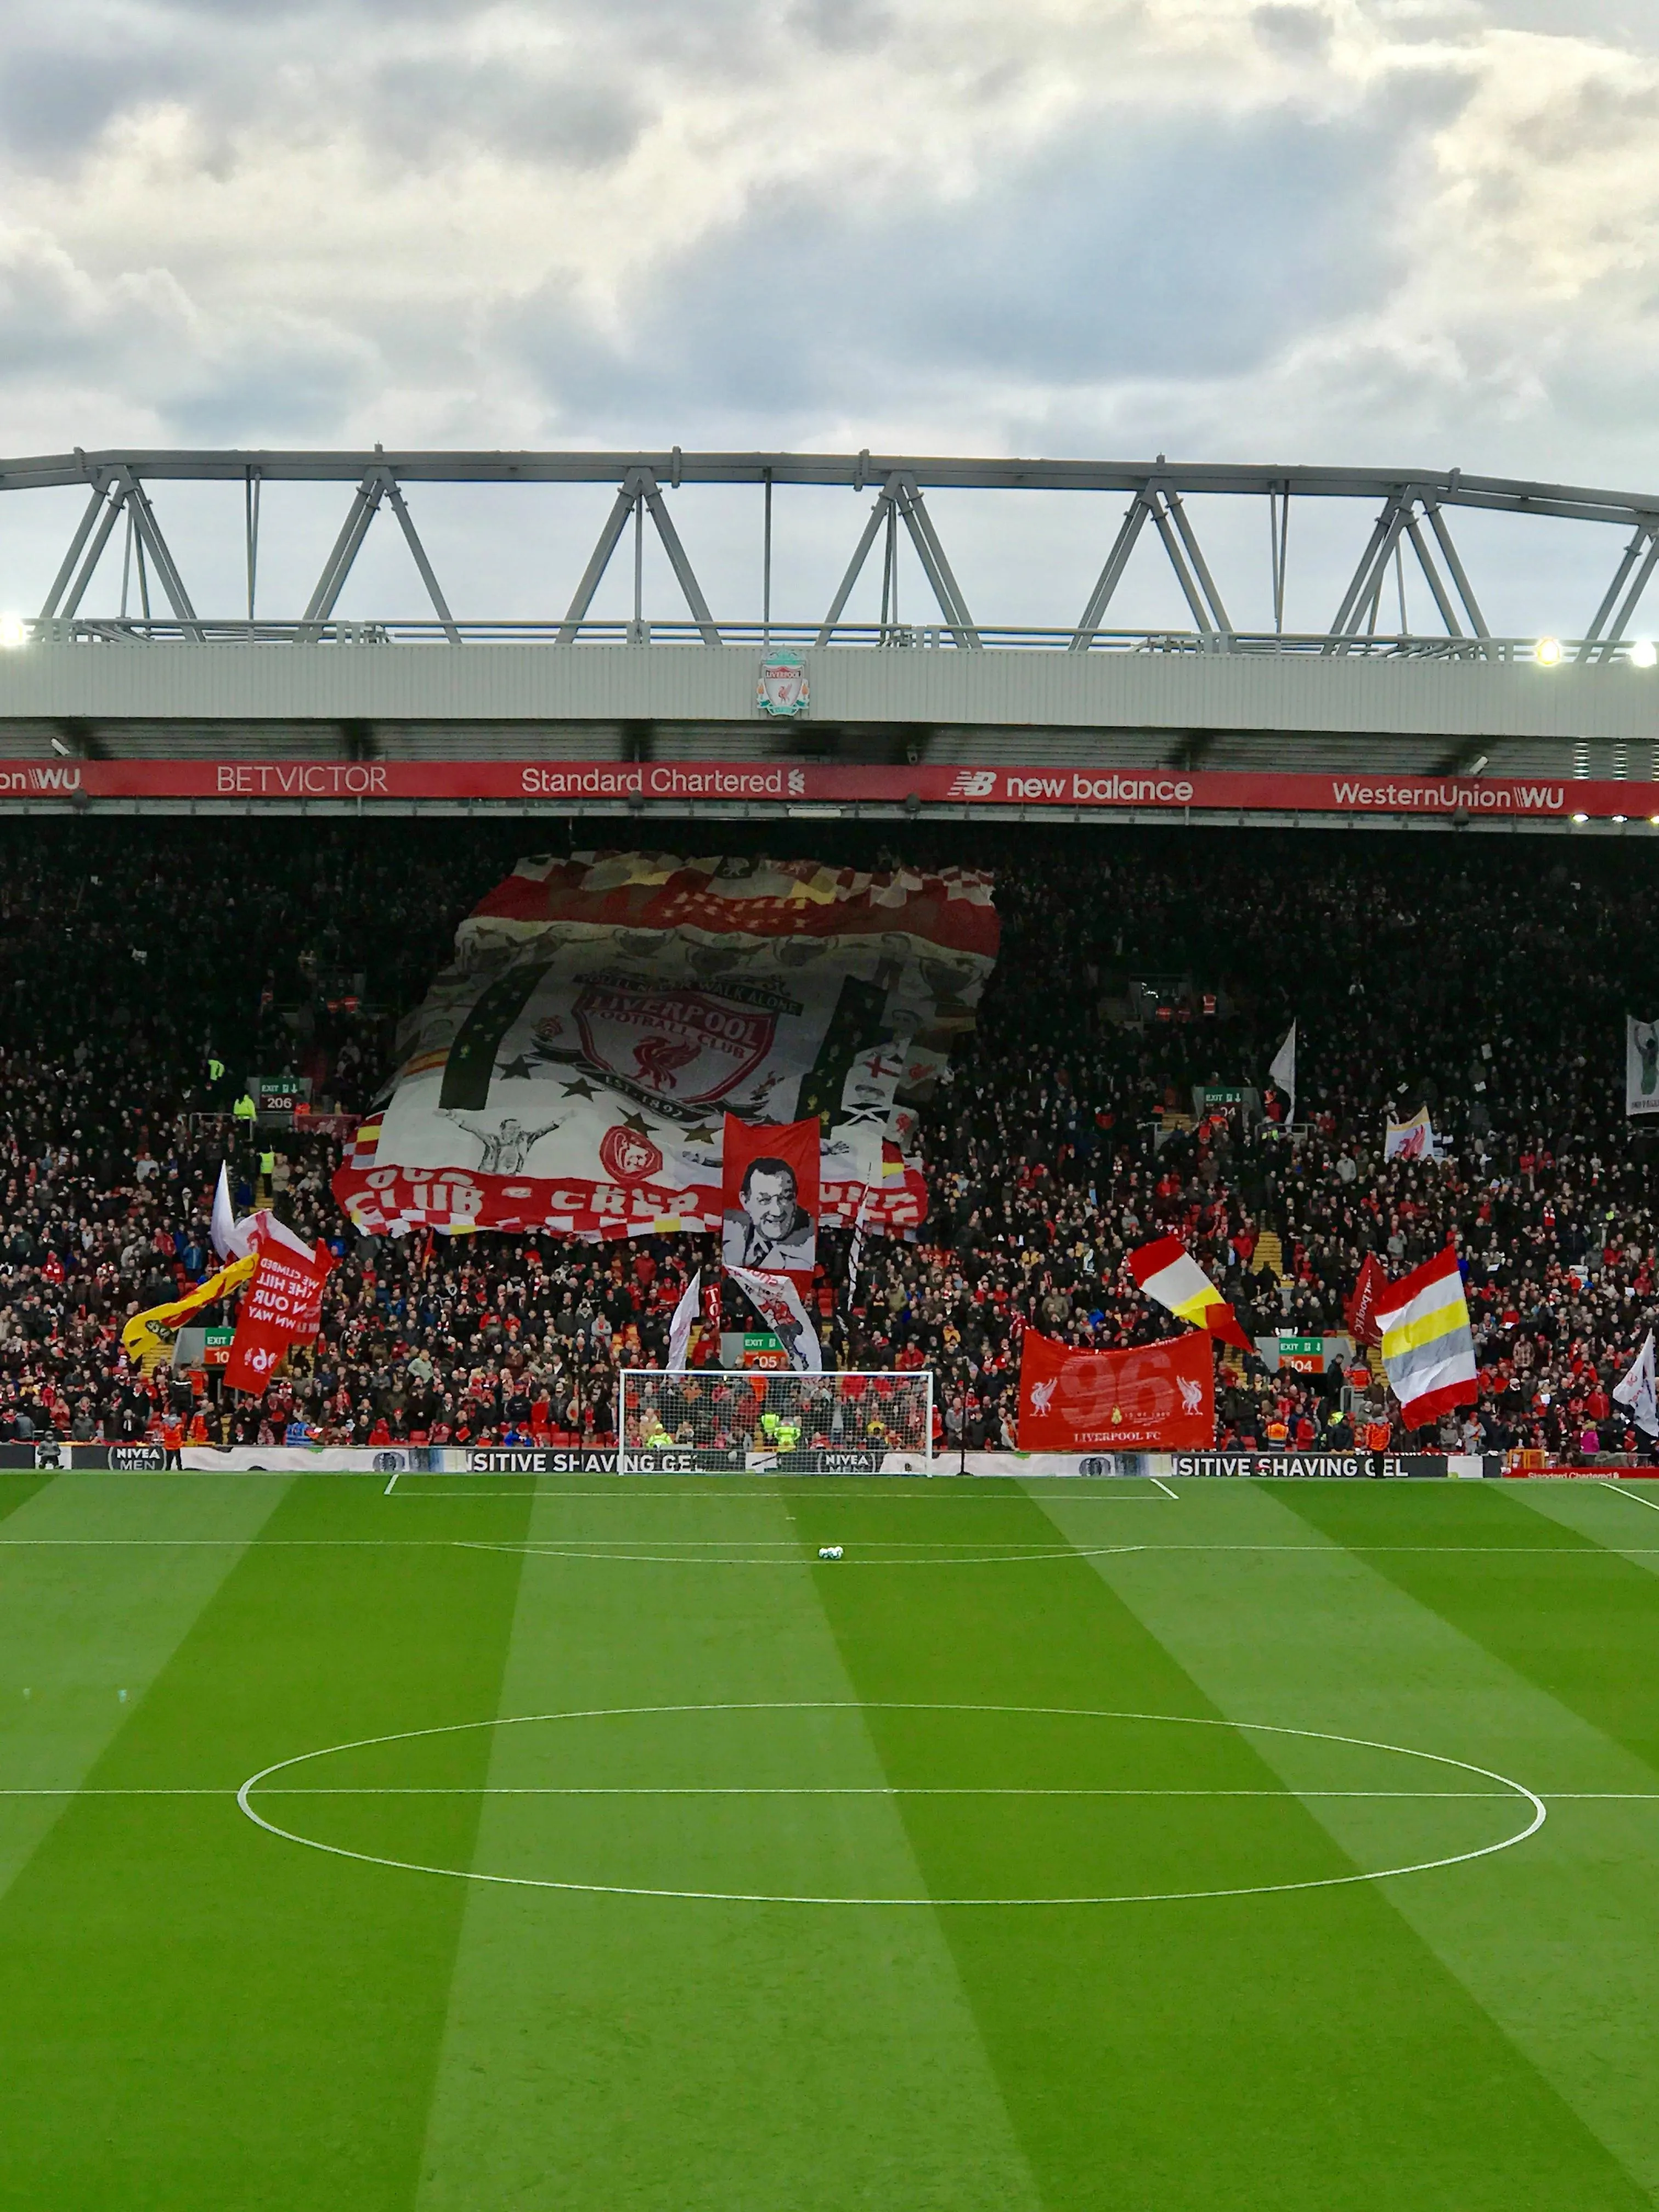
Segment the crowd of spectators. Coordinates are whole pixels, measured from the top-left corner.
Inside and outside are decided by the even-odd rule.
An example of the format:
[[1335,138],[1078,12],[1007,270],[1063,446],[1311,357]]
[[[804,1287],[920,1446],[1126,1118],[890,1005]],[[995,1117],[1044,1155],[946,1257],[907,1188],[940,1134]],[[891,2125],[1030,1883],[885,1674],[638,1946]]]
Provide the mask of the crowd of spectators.
[[[1422,1443],[1579,1455],[1637,1445],[1610,1389],[1659,1315],[1650,1139],[1624,1116],[1624,1015],[1646,1014],[1659,926],[1659,857],[1628,841],[1110,830],[1026,832],[979,850],[972,833],[915,829],[905,857],[994,866],[1004,946],[979,1022],[921,1116],[931,1214],[913,1241],[866,1237],[856,1277],[846,1232],[823,1232],[813,1298],[829,1357],[848,1368],[933,1367],[947,1445],[1016,1443],[1019,1340],[1027,1325],[1079,1346],[1116,1347],[1174,1334],[1180,1325],[1144,1300],[1122,1263],[1150,1236],[1181,1234],[1258,1339],[1335,1337],[1367,1253],[1395,1273],[1454,1242],[1465,1263],[1480,1364],[1481,1401]],[[393,1025],[444,960],[458,920],[534,839],[524,824],[264,825],[78,822],[5,832],[0,885],[0,1437],[138,1438],[173,1420],[216,1442],[601,1440],[611,1433],[617,1367],[661,1360],[669,1316],[692,1268],[719,1279],[714,1240],[686,1237],[597,1246],[518,1237],[358,1238],[329,1194],[337,1139],[247,1133],[228,1112],[250,1075],[307,1075],[319,1107],[360,1112],[386,1073]],[[262,1201],[336,1250],[319,1343],[258,1401],[128,1369],[119,1326],[208,1268],[210,1187],[228,1156],[243,1207]],[[1227,1357],[1218,1401],[1224,1441],[1327,1445],[1388,1413],[1358,1352],[1327,1376]],[[1383,1164],[1384,1124],[1427,1107],[1444,1156]],[[1267,1075],[1292,1018],[1300,1041],[1295,1114]],[[830,857],[879,863],[850,830]]]

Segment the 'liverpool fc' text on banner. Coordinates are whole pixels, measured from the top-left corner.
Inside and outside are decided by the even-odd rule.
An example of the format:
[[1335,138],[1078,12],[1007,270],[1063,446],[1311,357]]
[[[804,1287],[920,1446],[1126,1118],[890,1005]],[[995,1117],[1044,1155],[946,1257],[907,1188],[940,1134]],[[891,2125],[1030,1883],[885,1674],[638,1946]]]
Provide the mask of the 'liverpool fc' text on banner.
[[1121,1352],[1079,1352],[1027,1328],[1022,1342],[1019,1443],[1022,1451],[1114,1449],[1204,1450],[1215,1442],[1213,1356],[1207,1335],[1197,1334]]

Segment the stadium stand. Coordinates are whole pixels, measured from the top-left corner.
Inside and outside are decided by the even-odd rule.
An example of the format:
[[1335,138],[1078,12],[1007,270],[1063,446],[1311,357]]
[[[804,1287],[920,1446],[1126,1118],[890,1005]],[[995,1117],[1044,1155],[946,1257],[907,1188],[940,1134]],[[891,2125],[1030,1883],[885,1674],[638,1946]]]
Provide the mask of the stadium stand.
[[[1014,1446],[1020,1334],[1028,1324],[1079,1346],[1121,1346],[1176,1333],[1134,1288],[1124,1255],[1154,1235],[1180,1232],[1257,1339],[1335,1335],[1367,1253],[1396,1273],[1455,1240],[1467,1263],[1482,1398],[1427,1442],[1457,1449],[1631,1452],[1638,1442],[1608,1393],[1659,1313],[1649,1139],[1623,1114],[1623,1024],[1656,969],[1659,867],[1638,846],[1469,845],[1451,836],[1030,830],[1012,842],[919,826],[906,856],[995,866],[1005,941],[980,1022],[924,1115],[931,1213],[914,1242],[869,1237],[854,1282],[848,1231],[825,1231],[815,1297],[836,1364],[864,1370],[931,1364],[944,1445]],[[308,1076],[324,1117],[361,1113],[386,1072],[395,1016],[416,1000],[472,902],[544,834],[522,823],[306,826],[302,838],[241,823],[90,823],[6,832],[0,906],[0,1438],[136,1439],[188,1419],[198,1441],[275,1443],[301,1425],[327,1443],[605,1440],[618,1364],[660,1363],[671,1311],[693,1267],[718,1273],[714,1241],[691,1236],[592,1247],[537,1237],[359,1239],[329,1195],[340,1133],[251,1132],[233,1111],[250,1077]],[[122,1320],[207,1272],[210,1185],[226,1157],[243,1206],[263,1200],[339,1251],[315,1355],[258,1401],[222,1406],[167,1370],[131,1374],[118,1345]],[[1221,1441],[1324,1446],[1386,1413],[1357,1352],[1346,1374],[1304,1374],[1224,1356]],[[1445,1148],[1442,1159],[1382,1161],[1383,1124],[1425,1105]],[[1293,1128],[1264,1085],[1290,1020],[1299,1023],[1303,1085]],[[732,825],[730,850],[762,849],[762,830]]]

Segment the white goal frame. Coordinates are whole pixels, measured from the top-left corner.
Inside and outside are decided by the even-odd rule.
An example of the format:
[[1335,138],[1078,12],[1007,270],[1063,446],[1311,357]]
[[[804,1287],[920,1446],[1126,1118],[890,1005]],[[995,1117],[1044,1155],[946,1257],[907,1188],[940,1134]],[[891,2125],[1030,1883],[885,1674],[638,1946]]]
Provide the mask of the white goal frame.
[[[789,1369],[623,1369],[618,1373],[617,1399],[617,1473],[933,1474],[934,1468],[933,1370],[927,1367],[915,1370],[800,1371]],[[753,1419],[717,1424],[725,1441],[680,1438],[684,1422],[667,1418],[693,1393],[693,1403],[738,1412],[747,1396]],[[801,1433],[793,1449],[779,1449],[759,1433],[761,1416],[799,1417]],[[652,1446],[643,1442],[641,1413],[657,1413],[675,1441]]]

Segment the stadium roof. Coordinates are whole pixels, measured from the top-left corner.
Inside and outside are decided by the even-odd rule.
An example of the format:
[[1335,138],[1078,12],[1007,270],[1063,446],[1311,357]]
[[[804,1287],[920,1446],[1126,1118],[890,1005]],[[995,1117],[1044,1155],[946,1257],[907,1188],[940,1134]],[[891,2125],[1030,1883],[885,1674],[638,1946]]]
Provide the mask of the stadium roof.
[[[1659,497],[1430,471],[873,456],[870,454],[370,453],[81,452],[0,462],[0,490],[20,495],[87,492],[33,617],[0,625],[0,797],[15,806],[401,805],[771,811],[793,801],[878,811],[980,806],[1015,812],[1397,819],[1650,827],[1659,726],[1659,668],[1634,625],[1659,555]],[[458,616],[417,524],[410,489],[442,485],[612,486],[611,508],[560,612],[519,622]],[[995,626],[971,610],[928,493],[1127,494],[1127,510],[1098,529],[1102,564],[1087,599],[1042,628]],[[1581,635],[1558,641],[1493,636],[1452,521],[1469,508],[1580,526],[1586,586]],[[781,485],[838,487],[870,497],[834,592],[811,621],[773,617],[770,495]],[[259,604],[263,488],[270,483],[350,486],[345,514],[307,597],[276,614]],[[758,603],[736,620],[716,615],[687,544],[699,488],[757,487],[765,517]],[[1291,634],[1283,625],[1292,508],[1359,501],[1369,529],[1324,630]],[[1213,499],[1259,501],[1267,518],[1269,629],[1239,629],[1198,528]],[[337,611],[374,522],[384,514],[404,538],[429,611],[345,619]],[[239,506],[239,560],[191,562],[159,487],[223,483]],[[1148,631],[1109,628],[1120,585],[1137,550],[1168,565],[1188,625]],[[800,661],[807,696],[799,714],[772,713],[758,672],[779,655]],[[641,584],[647,532],[684,604],[663,620],[646,612]],[[599,586],[631,534],[632,615],[596,618]],[[900,551],[932,599],[921,619],[897,617]],[[1407,565],[1433,633],[1385,625],[1392,603],[1405,612]],[[880,570],[878,619],[849,622],[848,607]],[[309,764],[317,776],[221,775],[257,763]],[[509,556],[525,510],[501,509]]]

